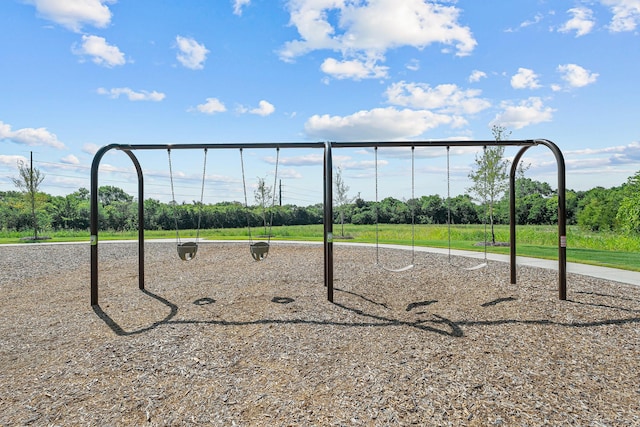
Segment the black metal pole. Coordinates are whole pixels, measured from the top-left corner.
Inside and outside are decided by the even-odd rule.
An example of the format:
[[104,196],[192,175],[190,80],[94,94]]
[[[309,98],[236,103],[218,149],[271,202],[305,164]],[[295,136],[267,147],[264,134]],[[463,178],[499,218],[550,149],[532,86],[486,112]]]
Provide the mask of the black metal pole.
[[536,140],[537,143],[547,146],[553,153],[557,162],[557,172],[558,186],[557,190],[558,196],[558,256],[559,286],[558,291],[560,300],[567,300],[567,281],[566,277],[567,269],[567,257],[566,253],[567,247],[566,224],[566,173],[564,157],[558,146],[554,143],[548,140]]
[[326,141],[325,146],[324,169],[324,247],[325,269],[325,285],[327,289],[327,298],[329,302],[334,302],[333,275],[333,198],[332,175],[332,160],[331,143]]
[[91,288],[91,305],[98,305],[98,232],[99,228],[98,201],[98,173],[100,161],[106,152],[120,146],[117,144],[112,144],[103,147],[97,151],[93,160],[90,174],[91,178],[90,189],[90,238]]

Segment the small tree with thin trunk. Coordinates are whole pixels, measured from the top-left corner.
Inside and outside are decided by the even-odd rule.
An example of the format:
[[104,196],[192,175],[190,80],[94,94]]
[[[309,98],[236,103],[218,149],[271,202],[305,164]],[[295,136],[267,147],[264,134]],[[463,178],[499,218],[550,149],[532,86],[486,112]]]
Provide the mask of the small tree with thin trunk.
[[[473,185],[467,189],[471,193],[476,196],[476,200],[480,200],[485,206],[489,218],[491,229],[491,242],[495,245],[494,214],[494,206],[508,188],[508,175],[507,171],[510,165],[508,161],[503,159],[504,151],[504,146],[497,146],[493,147],[485,147],[482,154],[476,155],[475,162],[475,168],[468,174],[469,178],[473,181]],[[492,128],[493,135],[496,141],[501,141],[507,139],[511,132],[507,132],[505,128],[495,124]]]
[[351,198],[348,196],[349,186],[347,186],[342,177],[342,170],[339,166],[336,171],[336,175],[334,183],[335,189],[335,193],[334,202],[336,205],[338,212],[340,216],[341,228],[341,236],[344,237],[344,224],[345,210],[348,204],[352,203],[355,198]]
[[33,168],[32,163],[29,165],[22,161],[18,161],[18,166],[19,178],[11,178],[14,184],[24,195],[27,201],[30,206],[32,219],[32,226],[34,230],[34,239],[38,240],[38,235],[37,208],[39,204],[39,201],[37,196],[40,185],[44,179],[44,176],[39,169]]
[[269,202],[271,195],[272,188],[266,184],[266,179],[258,177],[258,183],[257,187],[254,192],[254,197],[256,202],[261,208],[263,222],[264,228],[264,234],[267,235],[267,209],[269,205]]

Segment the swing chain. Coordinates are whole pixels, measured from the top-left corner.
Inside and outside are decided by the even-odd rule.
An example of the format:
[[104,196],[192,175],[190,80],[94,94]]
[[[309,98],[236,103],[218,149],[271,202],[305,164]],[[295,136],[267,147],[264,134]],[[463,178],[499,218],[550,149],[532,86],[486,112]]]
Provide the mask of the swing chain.
[[172,199],[174,218],[175,225],[176,231],[176,238],[179,246],[180,242],[181,243],[179,234],[179,230],[177,210],[177,205],[175,197],[174,185],[172,169],[171,148],[167,149],[169,163],[170,181],[171,185]]
[[197,230],[196,237],[196,242],[198,241],[200,232],[201,225],[201,221],[203,209],[203,205],[205,185],[206,175],[207,157],[208,149],[204,147],[204,152],[203,171],[202,178],[201,193],[199,209],[198,216]]
[[268,243],[270,243],[273,222],[275,202],[276,202],[277,186],[278,173],[279,157],[280,149],[278,146],[276,149],[276,161],[274,175],[274,182],[273,189],[272,204],[271,208],[269,228],[268,235]]

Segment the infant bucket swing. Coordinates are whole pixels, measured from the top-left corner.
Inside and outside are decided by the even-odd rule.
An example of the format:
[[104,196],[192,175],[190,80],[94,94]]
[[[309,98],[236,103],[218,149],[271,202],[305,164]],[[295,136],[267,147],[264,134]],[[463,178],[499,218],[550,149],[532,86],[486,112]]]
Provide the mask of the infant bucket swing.
[[199,205],[197,229],[195,241],[181,242],[179,231],[177,207],[175,196],[172,167],[171,154],[171,148],[167,149],[168,156],[173,208],[176,233],[176,238],[177,252],[181,260],[185,261],[189,261],[195,258],[197,252],[202,213],[207,161],[207,148],[204,149],[204,157],[200,201]]

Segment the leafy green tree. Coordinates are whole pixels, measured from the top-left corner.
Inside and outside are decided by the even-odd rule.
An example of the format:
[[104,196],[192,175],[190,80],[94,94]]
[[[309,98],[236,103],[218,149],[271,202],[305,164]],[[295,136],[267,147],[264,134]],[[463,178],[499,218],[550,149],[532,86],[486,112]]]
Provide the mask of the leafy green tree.
[[101,186],[98,190],[98,199],[103,206],[107,206],[115,202],[132,202],[134,196],[128,195],[125,191],[118,187],[112,186]]
[[22,161],[18,161],[18,178],[11,178],[14,184],[24,195],[30,207],[31,213],[32,225],[34,232],[34,239],[38,239],[38,220],[37,209],[44,203],[44,195],[39,195],[39,187],[45,177],[43,173],[38,168],[33,168],[32,163],[29,165]]
[[580,208],[577,218],[578,225],[583,228],[595,231],[611,231],[616,229],[617,225],[616,219],[622,198],[622,192],[620,187],[608,189],[601,187],[596,187],[586,192],[579,204]]
[[634,176],[628,178],[627,184],[624,188],[622,194],[622,199],[616,215],[616,219],[622,231],[629,233],[640,233],[640,170],[633,175]]
[[447,201],[450,207],[451,217],[451,224],[476,224],[480,222],[476,206],[469,195],[459,195]]
[[[475,162],[475,167],[469,174],[469,178],[473,181],[473,185],[466,189],[476,196],[476,199],[487,205],[485,208],[488,214],[491,227],[491,235],[492,243],[495,243],[494,217],[494,206],[508,188],[508,175],[507,170],[509,166],[509,162],[503,158],[504,154],[504,146],[497,146],[493,147],[485,147],[481,155],[476,155]],[[492,128],[493,135],[496,141],[501,141],[510,135],[503,126],[494,125]]]
[[416,222],[422,224],[444,224],[447,220],[447,207],[444,200],[439,195],[432,195],[428,196],[423,196],[416,200]]

